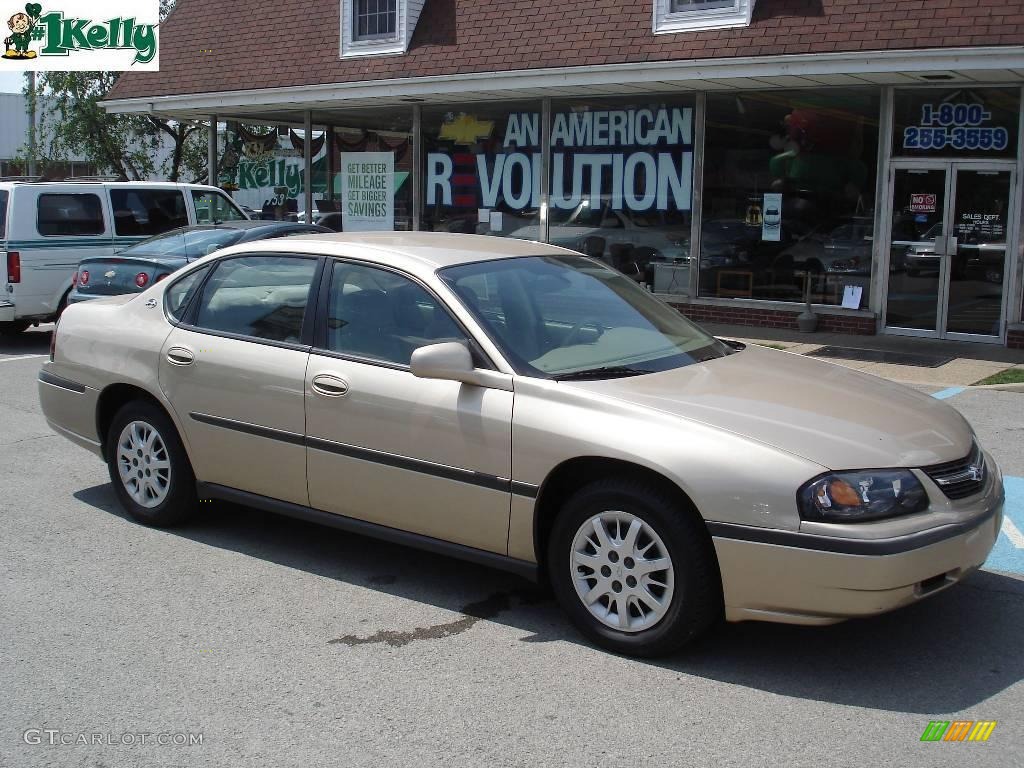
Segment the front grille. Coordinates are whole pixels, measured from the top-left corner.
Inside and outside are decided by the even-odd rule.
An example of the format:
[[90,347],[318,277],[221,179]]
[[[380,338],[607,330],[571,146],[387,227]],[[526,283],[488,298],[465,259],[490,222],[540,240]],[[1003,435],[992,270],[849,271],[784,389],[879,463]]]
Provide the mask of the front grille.
[[955,500],[965,498],[980,492],[984,483],[986,469],[984,457],[978,445],[974,443],[971,453],[963,459],[923,468],[924,472],[935,482],[948,498]]

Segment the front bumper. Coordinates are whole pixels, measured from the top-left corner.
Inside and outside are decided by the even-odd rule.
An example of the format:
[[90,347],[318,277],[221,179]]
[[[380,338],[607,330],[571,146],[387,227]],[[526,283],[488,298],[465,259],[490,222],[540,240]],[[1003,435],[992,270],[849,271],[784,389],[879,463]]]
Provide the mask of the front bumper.
[[893,538],[857,539],[777,532],[765,534],[732,531],[735,527],[709,523],[722,575],[727,620],[760,620],[799,624],[832,624],[848,618],[884,613],[924,599],[962,580],[985,562],[998,537],[1002,523],[1004,498],[1001,476],[996,469],[984,492],[965,506],[962,520]]

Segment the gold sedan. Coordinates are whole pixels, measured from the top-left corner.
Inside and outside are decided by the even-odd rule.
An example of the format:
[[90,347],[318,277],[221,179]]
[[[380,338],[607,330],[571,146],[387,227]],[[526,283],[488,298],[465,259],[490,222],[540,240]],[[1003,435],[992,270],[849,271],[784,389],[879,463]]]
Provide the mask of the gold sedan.
[[562,248],[519,240],[450,234],[367,233],[305,236],[235,246],[195,262],[143,292],[69,306],[54,335],[54,348],[38,379],[42,408],[53,429],[104,459],[121,504],[138,522],[158,526],[182,523],[204,498],[222,499],[457,556],[548,581],[571,620],[592,640],[615,651],[649,656],[673,651],[720,618],[822,624],[894,609],[958,582],[986,559],[1001,525],[1003,494],[1000,472],[956,410],[912,390],[820,361],[716,339],[603,263]]

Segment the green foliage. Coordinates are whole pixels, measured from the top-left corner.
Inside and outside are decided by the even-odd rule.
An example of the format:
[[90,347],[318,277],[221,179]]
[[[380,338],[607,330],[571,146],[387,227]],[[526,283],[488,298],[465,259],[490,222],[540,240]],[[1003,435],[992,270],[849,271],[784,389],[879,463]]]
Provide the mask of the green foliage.
[[[193,181],[206,175],[205,125],[192,121],[181,122],[147,115],[110,114],[100,105],[116,82],[121,72],[44,72],[38,74],[36,84],[37,122],[37,154],[40,167],[44,170],[49,162],[62,161],[78,156],[95,165],[102,173],[114,175],[123,180],[144,179],[158,173],[172,181],[185,180]],[[161,21],[173,10],[174,0],[160,0]],[[157,158],[162,143],[170,149],[169,156],[158,165]],[[31,96],[26,84],[26,95]]]
[[1018,384],[1024,383],[1024,368],[1018,367],[1011,367],[990,376],[974,383],[976,385]]

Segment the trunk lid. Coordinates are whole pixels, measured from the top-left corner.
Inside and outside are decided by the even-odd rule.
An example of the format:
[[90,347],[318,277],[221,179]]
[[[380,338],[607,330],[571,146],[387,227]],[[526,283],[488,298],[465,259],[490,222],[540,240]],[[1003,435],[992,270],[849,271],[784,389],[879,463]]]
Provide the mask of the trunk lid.
[[[139,257],[114,257],[87,259],[80,262],[78,269],[80,278],[76,289],[81,295],[93,296],[114,295],[140,292],[154,283],[162,275],[168,275],[186,263],[185,259],[173,261],[150,259]],[[89,282],[85,285],[81,285],[81,275],[84,270],[89,272]],[[139,274],[146,274],[145,284],[141,286],[135,281]]]

